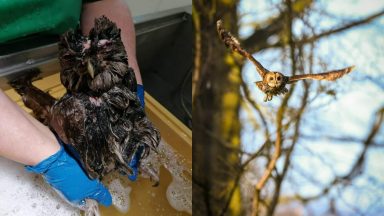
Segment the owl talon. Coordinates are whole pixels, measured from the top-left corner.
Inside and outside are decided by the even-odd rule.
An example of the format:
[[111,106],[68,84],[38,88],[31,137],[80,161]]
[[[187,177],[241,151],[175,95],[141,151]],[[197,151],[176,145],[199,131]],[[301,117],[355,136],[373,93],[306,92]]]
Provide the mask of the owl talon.
[[273,95],[267,94],[266,94],[264,98],[264,102],[271,101],[273,97]]

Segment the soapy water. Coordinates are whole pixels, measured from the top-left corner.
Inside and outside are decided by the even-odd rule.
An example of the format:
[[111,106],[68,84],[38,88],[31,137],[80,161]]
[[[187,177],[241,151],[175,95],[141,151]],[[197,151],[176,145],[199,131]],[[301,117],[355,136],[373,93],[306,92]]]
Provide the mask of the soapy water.
[[65,215],[76,216],[80,215],[80,210],[72,206],[62,199],[49,185],[45,183],[41,176],[27,172],[26,172],[21,164],[0,157],[0,211],[1,215],[17,216],[32,215],[46,216],[59,215]]
[[[80,210],[72,206],[62,199],[49,185],[45,183],[41,176],[34,174],[25,171],[22,165],[12,161],[0,157],[0,209],[1,215],[17,216],[26,215],[52,216],[53,215],[65,215],[76,216],[80,215]],[[166,168],[172,176],[172,180],[167,188],[166,197],[169,203],[174,209],[192,214],[192,186],[191,179],[192,171],[187,169],[184,165],[185,161],[172,147],[164,142],[159,145],[158,156],[152,155],[141,162],[149,164],[159,171],[161,165]],[[132,188],[127,184],[122,184],[120,179],[115,174],[110,177],[116,177],[106,184],[111,193],[113,198],[113,206],[120,212],[124,214],[128,212],[131,205],[136,203],[131,203],[130,195]],[[149,196],[157,196],[153,193],[149,193]],[[129,184],[136,184],[134,182]]]
[[[186,160],[180,155],[168,144],[163,141],[162,140],[155,154],[152,150],[150,155],[141,161],[142,166],[146,166],[146,172],[159,173],[160,167],[164,167],[171,175],[172,179],[170,184],[167,187],[166,194],[166,198],[171,207],[178,211],[192,214],[192,183],[191,181],[192,171],[185,166]],[[113,204],[120,213],[124,213],[128,212],[130,204],[129,194],[132,189],[123,182],[121,180],[121,176],[117,178],[116,173],[112,175],[112,181],[108,185],[113,198]],[[139,175],[143,178],[148,178],[152,175],[147,175],[143,172]],[[149,192],[149,196],[155,197],[156,193]],[[160,176],[160,184],[162,184],[162,179]],[[137,182],[127,184],[137,184]],[[113,185],[114,189],[110,186]],[[140,205],[142,204],[138,203],[136,204]]]
[[127,213],[129,209],[130,205],[130,193],[132,189],[129,186],[125,187],[122,185],[119,179],[114,179],[110,184],[109,182],[108,188],[112,196],[112,201],[113,205],[119,212],[123,213]]
[[162,141],[158,148],[158,154],[151,153],[147,158],[142,161],[146,166],[151,166],[157,170],[159,170],[160,166],[164,166],[168,170],[172,176],[172,181],[169,185],[167,189],[166,196],[171,206],[178,211],[183,211],[188,213],[192,215],[192,181],[191,183],[192,170],[187,170],[189,169],[185,166],[186,160],[180,155],[168,144]]
[[164,153],[166,156],[166,160],[163,161],[164,166],[171,174],[173,179],[171,183],[167,189],[167,198],[172,207],[179,211],[184,211],[192,215],[192,184],[191,180],[192,174],[192,170],[188,170],[188,168],[183,165],[185,160],[182,160],[181,156],[178,155],[169,145],[164,143],[160,149],[160,153]]

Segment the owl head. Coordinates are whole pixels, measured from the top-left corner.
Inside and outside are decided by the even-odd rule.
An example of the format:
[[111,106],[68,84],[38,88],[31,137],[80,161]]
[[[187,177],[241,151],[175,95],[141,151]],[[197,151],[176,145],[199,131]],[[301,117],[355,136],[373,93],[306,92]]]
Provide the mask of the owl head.
[[60,39],[59,45],[59,60],[61,68],[60,78],[63,85],[70,91],[78,91],[85,88],[87,84],[85,77],[87,76],[87,68],[84,62],[85,55],[86,55],[85,51],[84,46],[87,42],[87,38],[83,36],[79,27],[79,26],[74,30],[70,30],[63,34]]
[[284,75],[278,72],[267,72],[263,78],[263,83],[267,84],[269,87],[276,88],[280,87],[283,84],[284,80]]
[[95,20],[94,28],[90,29],[89,38],[91,45],[88,51],[87,60],[87,67],[90,72],[92,79],[88,81],[89,88],[93,91],[101,93],[107,91],[116,84],[129,80],[128,86],[136,86],[136,82],[133,70],[129,67],[127,54],[125,48],[121,39],[120,30],[113,21],[110,21],[107,17],[103,16]]
[[[61,80],[64,86],[69,90],[73,92],[89,91],[100,94],[107,91],[117,84],[123,82],[129,82],[125,85],[135,88],[136,82],[133,70],[129,67],[127,55],[122,41],[121,40],[120,30],[113,21],[110,21],[107,17],[103,16],[96,19],[94,26],[90,31],[89,36],[85,37],[81,35],[80,31],[70,31],[63,35],[60,44],[60,59],[62,67]],[[71,58],[71,62],[64,62],[65,59],[63,55],[68,52],[68,44],[76,44],[76,48],[71,53],[77,57]],[[65,65],[65,71],[63,65]]]

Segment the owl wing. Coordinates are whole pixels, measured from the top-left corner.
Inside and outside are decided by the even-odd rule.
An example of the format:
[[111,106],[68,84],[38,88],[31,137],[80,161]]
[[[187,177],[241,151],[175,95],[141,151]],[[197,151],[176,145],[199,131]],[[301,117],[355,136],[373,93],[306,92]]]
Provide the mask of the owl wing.
[[26,71],[25,75],[24,75],[14,80],[9,83],[16,91],[22,98],[23,103],[24,102],[25,106],[32,110],[35,117],[37,119],[44,124],[48,124],[48,122],[51,116],[50,109],[55,102],[57,100],[47,93],[43,91],[33,85],[32,81],[36,79],[41,72],[37,69],[33,69]]
[[[52,117],[50,125],[63,142],[68,145],[67,147],[80,163],[87,173],[90,178],[93,179],[99,178],[102,172],[100,167],[105,164],[101,163],[103,157],[104,149],[101,149],[105,146],[98,144],[105,139],[100,139],[101,134],[99,127],[94,125],[98,123],[95,119],[95,113],[89,109],[89,99],[83,94],[75,94],[77,96],[66,94],[52,107]],[[90,131],[94,131],[91,134]],[[73,148],[76,151],[72,151]]]
[[290,84],[300,80],[308,79],[323,80],[333,81],[349,73],[353,70],[354,66],[353,66],[342,69],[330,71],[322,73],[314,74],[308,74],[296,75],[289,77],[289,79],[288,83]]
[[262,78],[269,71],[260,64],[251,54],[241,47],[240,43],[239,42],[235,37],[231,35],[231,33],[225,30],[222,25],[222,20],[218,20],[217,23],[217,31],[221,40],[222,40],[227,47],[231,48],[232,51],[237,52],[241,55],[248,59],[255,65],[256,69]]

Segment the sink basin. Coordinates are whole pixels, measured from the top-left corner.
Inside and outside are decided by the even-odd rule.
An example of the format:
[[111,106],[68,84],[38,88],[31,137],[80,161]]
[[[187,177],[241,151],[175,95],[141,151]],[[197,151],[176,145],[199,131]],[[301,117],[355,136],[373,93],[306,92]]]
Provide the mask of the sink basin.
[[[191,129],[191,77],[193,64],[192,59],[192,42],[193,40],[191,15],[186,12],[187,8],[184,7],[160,13],[137,17],[134,18],[136,31],[137,43],[137,58],[141,71],[145,88],[148,92],[174,115]],[[19,76],[32,68],[39,68],[43,77],[56,73],[60,70],[57,58],[58,54],[57,37],[53,36],[48,36],[43,38],[34,36],[9,42],[10,43],[0,45],[0,88],[5,89],[11,88],[6,82]]]
[[192,127],[191,107],[192,95],[192,71],[193,63],[192,58],[193,36],[191,15],[186,13],[181,13],[159,19],[137,24],[137,56],[145,88],[151,95],[175,115],[181,121],[190,128]]
[[[160,180],[160,186],[153,188],[149,179],[139,178],[137,182],[130,182],[125,178],[119,177],[115,174],[106,177],[105,184],[110,186],[120,196],[114,195],[114,200],[123,204],[108,208],[101,207],[101,215],[186,215],[191,212],[192,194],[192,138],[190,113],[191,109],[191,79],[192,55],[192,32],[191,15],[185,12],[185,7],[165,12],[135,18],[137,38],[137,55],[146,89],[146,112],[148,116],[161,133],[162,141],[169,163],[161,167]],[[47,38],[43,41],[33,38],[0,45],[0,86],[10,98],[27,111],[20,98],[7,82],[33,68],[39,68],[42,72],[42,79],[34,82],[37,87],[50,93],[53,97],[60,97],[66,92],[59,80],[59,67],[57,59],[57,38]],[[78,215],[78,210],[65,203],[57,194],[42,181],[41,177],[25,172],[22,165],[0,157],[0,207],[0,212],[12,215],[56,215],[61,214]]]

